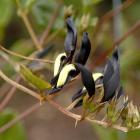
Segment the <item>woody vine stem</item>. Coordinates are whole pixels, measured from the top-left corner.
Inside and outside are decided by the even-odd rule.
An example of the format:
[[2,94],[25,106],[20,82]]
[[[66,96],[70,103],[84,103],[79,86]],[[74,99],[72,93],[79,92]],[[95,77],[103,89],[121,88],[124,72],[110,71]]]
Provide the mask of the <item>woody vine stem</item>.
[[[78,115],[71,112],[61,106],[55,102],[51,99],[51,96],[46,96],[46,97],[44,101],[43,99],[42,101],[42,97],[40,95],[33,91],[17,83],[10,79],[0,70],[0,77],[13,86],[14,86],[20,90],[21,90],[26,93],[34,97],[40,101],[41,101],[41,105],[45,103],[44,102],[46,100],[48,102],[54,107],[58,109],[59,111],[68,116],[76,120],[76,121],[80,121],[81,119],[81,115]],[[108,123],[106,122],[104,122],[96,120],[92,120],[88,118],[85,118],[85,120],[89,121],[102,126],[107,127],[108,127]],[[119,125],[113,125],[112,127],[122,131],[127,132],[127,128],[118,126]],[[5,130],[3,127],[5,127],[4,125],[2,128],[0,128],[0,132],[6,131]],[[14,125],[12,124],[16,123],[16,121],[11,121],[15,123],[10,123],[10,124]],[[18,120],[20,119],[15,119]],[[8,129],[7,126],[6,128]]]

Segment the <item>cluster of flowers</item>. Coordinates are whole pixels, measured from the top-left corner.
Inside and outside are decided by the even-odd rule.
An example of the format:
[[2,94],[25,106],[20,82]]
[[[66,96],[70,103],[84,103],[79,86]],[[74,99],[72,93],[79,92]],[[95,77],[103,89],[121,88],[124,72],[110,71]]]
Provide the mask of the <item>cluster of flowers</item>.
[[[70,16],[65,19],[67,30],[67,34],[65,39],[64,48],[65,52],[58,55],[56,58],[54,66],[54,76],[51,80],[52,87],[48,94],[53,94],[60,90],[70,81],[80,73],[81,73],[81,77],[83,85],[83,89],[82,87],[78,92],[74,94],[72,98],[72,102],[74,103],[74,108],[81,106],[87,107],[87,109],[91,107],[89,105],[92,103],[94,105],[90,111],[94,113],[99,112],[100,108],[108,103],[107,111],[107,115],[109,119],[113,122],[117,121],[120,117],[121,118],[123,123],[129,128],[138,126],[140,122],[140,117],[139,110],[134,104],[127,99],[129,98],[125,98],[123,88],[120,81],[120,56],[119,49],[115,48],[111,56],[107,61],[104,68],[103,69],[103,73],[93,73],[88,70],[85,66],[86,63],[88,59],[91,49],[91,45],[90,40],[88,36],[88,33],[84,31],[83,33],[80,50],[77,51],[76,50],[77,42],[77,32],[72,19]],[[120,97],[122,97],[123,95],[124,100],[121,104],[121,105],[120,109],[116,109],[117,104]]]
[[[83,32],[80,51],[79,49],[74,57],[74,54],[76,49],[77,39],[77,32],[72,19],[71,17],[67,17],[66,20],[67,34],[65,40],[64,47],[65,45],[65,52],[58,55],[55,61],[54,68],[54,76],[51,81],[52,87],[53,87],[49,93],[50,94],[52,94],[59,90],[61,90],[66,84],[69,81],[76,76],[81,72],[82,81],[84,86],[80,91],[74,95],[72,99],[73,101],[80,97],[86,95],[87,93],[90,99],[95,93],[96,87],[103,87],[104,91],[104,94],[102,98],[101,102],[105,102],[110,100],[115,96],[117,91],[117,98],[118,98],[123,94],[123,90],[121,85],[120,82],[120,74],[119,57],[119,53],[118,49],[115,49],[113,53],[111,58],[109,59],[108,60],[105,66],[104,71],[103,73],[94,73],[92,74],[85,66],[89,56],[91,48],[91,45],[89,37],[87,32]],[[81,99],[80,102],[82,103]]]

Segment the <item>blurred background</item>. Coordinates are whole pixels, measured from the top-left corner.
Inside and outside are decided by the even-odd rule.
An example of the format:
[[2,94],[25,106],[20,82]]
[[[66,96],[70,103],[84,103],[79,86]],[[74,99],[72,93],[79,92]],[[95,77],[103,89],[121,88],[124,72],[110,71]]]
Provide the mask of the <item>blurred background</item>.
[[[113,43],[133,26],[140,18],[139,11],[140,5],[140,1],[136,0],[112,18],[102,24],[94,39],[94,35],[96,24],[100,18],[104,16],[106,13],[114,8],[118,5],[127,2],[119,0],[45,0],[20,0],[20,6],[28,12],[28,18],[35,33],[39,40],[49,24],[49,29],[47,36],[44,40],[43,44],[43,48],[50,47],[49,52],[45,58],[50,60],[54,60],[58,54],[64,51],[64,41],[66,34],[66,29],[64,21],[64,10],[66,6],[73,5],[73,18],[78,31],[78,48],[81,42],[82,28],[83,20],[87,25],[87,32],[89,33],[92,45],[92,51],[87,65],[94,71],[100,70],[100,67],[104,65],[105,59],[99,64],[94,64],[102,53],[112,47]],[[2,133],[0,135],[0,140],[55,140],[53,139],[62,140],[113,140],[133,140],[131,139],[140,140],[140,130],[127,133],[125,133],[112,129],[105,129],[99,126],[84,122],[80,123],[75,129],[74,124],[74,120],[62,114],[47,103],[46,104],[37,109],[26,117]],[[22,19],[19,15],[19,7],[17,7],[16,0],[0,0],[0,44],[6,48],[23,55],[28,56],[36,51],[33,43]],[[120,63],[121,65],[121,79],[125,92],[134,103],[135,104],[140,105],[140,47],[140,30],[138,29],[133,33],[119,45],[121,53]],[[36,99],[25,94],[18,90],[17,89],[3,108],[1,105],[7,94],[11,90],[11,86],[0,78],[0,125],[1,127],[9,121],[16,117],[19,114],[36,103]],[[11,78],[15,80],[16,74],[12,64],[15,63],[20,63],[24,60],[17,57],[9,55],[8,56],[1,51],[0,54],[0,67],[3,72]],[[69,86],[62,90],[62,94],[58,94],[55,98],[62,106],[66,106],[70,104],[72,95],[75,93],[80,83],[76,81]],[[36,73],[42,74],[49,81],[53,75],[53,65],[51,64],[39,65],[38,63],[37,67],[43,67],[43,69],[39,69]],[[22,80],[20,81],[27,86],[29,86]],[[84,14],[87,18],[82,20]],[[9,57],[10,58],[4,58],[3,55]],[[73,111],[77,112],[80,110],[75,110]]]

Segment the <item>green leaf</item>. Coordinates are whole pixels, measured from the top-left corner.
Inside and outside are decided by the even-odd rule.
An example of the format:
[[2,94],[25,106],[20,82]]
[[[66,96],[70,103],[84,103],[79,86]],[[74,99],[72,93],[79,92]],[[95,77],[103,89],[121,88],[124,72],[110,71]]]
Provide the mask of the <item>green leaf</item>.
[[40,90],[44,90],[50,88],[51,88],[51,87],[50,83],[49,83],[38,77],[34,74],[32,73],[30,69],[29,69],[25,66],[24,65],[20,65],[20,72],[25,79],[31,84],[35,87]]
[[130,140],[134,139],[135,140],[139,140],[140,136],[139,133],[140,135],[140,130],[136,130],[128,132],[126,136],[126,140]]
[[2,38],[4,34],[3,34],[5,29],[9,22],[12,16],[13,10],[12,4],[11,0],[0,0],[0,40]]
[[53,11],[56,7],[56,1],[50,0],[36,0],[36,1],[32,9],[32,13],[35,19],[35,21],[40,29],[42,29],[46,28],[46,24],[47,25],[49,21],[51,16],[52,16]]
[[94,125],[93,126],[96,132],[99,137],[100,140],[118,140],[118,136],[119,138],[118,133],[119,135],[118,131],[110,128],[103,128],[102,126]]
[[[0,135],[0,140],[26,140],[25,131],[23,126],[21,122],[17,121],[19,122],[16,123],[11,127],[2,133]],[[0,113],[0,127],[1,127],[6,124],[10,121],[14,119],[17,115],[13,110],[7,109],[1,112]]]

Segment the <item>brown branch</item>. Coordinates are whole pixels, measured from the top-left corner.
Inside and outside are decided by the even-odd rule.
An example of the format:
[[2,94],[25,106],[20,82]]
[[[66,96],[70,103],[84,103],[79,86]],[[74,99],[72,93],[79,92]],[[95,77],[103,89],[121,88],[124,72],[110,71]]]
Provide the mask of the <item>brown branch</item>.
[[[97,120],[93,120],[89,118],[86,118],[84,119],[92,123],[97,124],[106,128],[109,127],[109,126],[107,122]],[[115,124],[111,126],[110,127],[124,132],[128,132],[128,129],[126,127],[122,127],[118,125],[115,125]]]
[[[12,87],[9,92],[8,92],[6,96],[2,101],[0,105],[0,111],[8,104],[10,100],[13,96],[16,90],[16,87]],[[15,81],[18,83],[20,82],[21,78],[18,76],[17,76]]]
[[36,61],[44,63],[48,63],[53,64],[54,62],[50,60],[45,60],[36,58],[28,57],[22,55],[18,53],[11,51],[8,50],[1,45],[0,44],[0,49],[11,55],[13,55],[17,57],[21,57],[20,58],[32,61]]
[[[38,108],[39,108],[40,104],[38,103],[36,104],[30,108],[25,111],[26,112],[21,113],[18,117],[6,124],[0,128],[0,132],[2,133],[3,132],[9,128],[14,124],[21,119],[22,119]],[[61,106],[54,101],[52,100],[51,99],[52,96],[46,96],[46,101],[47,101],[54,107],[64,114],[76,120],[76,121],[80,121],[81,119],[81,115],[78,115],[71,112]],[[36,98],[40,100],[41,100],[41,98],[38,94],[31,90],[21,85],[20,85],[17,83],[13,81],[6,76],[0,71],[0,76],[5,80],[14,86],[15,86],[19,89],[25,92],[26,92]],[[96,120],[92,120],[89,118],[85,118],[85,120],[86,120],[93,123],[100,125],[104,127],[108,127],[108,123],[103,121]],[[125,127],[122,127],[118,125],[112,125],[111,128],[114,128],[120,130],[124,132],[126,132],[129,130]],[[44,103],[43,101],[42,104]]]
[[0,101],[3,97],[4,99],[5,94],[8,92],[11,87],[11,85],[9,85],[9,84],[5,82],[5,83],[2,84],[0,90],[1,92],[0,97]]
[[131,34],[135,32],[136,31],[138,31],[136,30],[140,28],[140,20],[136,22],[124,35],[115,41],[112,47],[112,49],[120,44],[126,39],[128,38],[126,37],[130,37],[128,36],[133,35]]
[[33,29],[30,22],[29,21],[29,20],[26,14],[22,11],[20,11],[20,14],[19,14],[22,19],[23,20],[28,31],[34,43],[34,44],[39,51],[42,50],[42,47],[37,39],[37,38]]
[[12,60],[11,59],[8,54],[7,54],[4,52],[0,51],[0,54],[2,58],[8,62],[11,66],[15,68],[17,65],[17,63],[16,63]]
[[102,17],[100,18],[98,22],[94,28],[93,41],[94,44],[92,45],[96,46],[97,38],[97,36],[101,30],[102,29],[102,25],[104,24],[114,16],[123,10],[129,7],[135,0],[126,0],[123,4],[108,12]]
[[33,29],[30,22],[29,21],[29,20],[26,14],[22,11],[20,11],[20,14],[19,14],[25,24],[26,27],[34,43],[34,44],[39,51],[42,50],[42,47],[37,39],[37,38]]
[[[4,98],[6,93],[8,93],[8,92],[12,87],[11,83],[9,86],[9,83],[5,82],[4,84],[3,82],[3,86],[2,84],[0,89],[1,93],[0,96],[1,94],[0,99]],[[14,75],[14,77],[13,75],[11,79],[17,79],[15,78],[19,75]]]
[[97,58],[96,59],[95,63],[92,65],[97,66],[103,63],[108,55],[109,55],[116,46],[117,48],[119,44],[120,44],[125,40],[136,31],[140,28],[140,20],[136,22],[127,32],[118,39],[116,40],[112,46],[112,47],[107,50]]
[[69,111],[55,102],[51,100],[48,100],[49,103],[54,107],[64,114],[78,121],[80,121],[81,120],[81,116],[73,113]]
[[14,119],[9,122],[0,128],[0,133],[2,133],[8,129],[16,123],[22,119],[29,115],[35,111],[40,107],[40,103],[37,103],[35,104],[19,115]]
[[134,131],[132,130],[136,130],[140,129],[140,126],[137,126],[139,127],[135,127],[135,128],[131,130]]
[[33,91],[21,85],[7,77],[0,69],[0,77],[7,82],[18,89],[19,89],[28,94],[32,96],[41,101],[42,99],[42,97],[40,95]]
[[42,49],[42,47],[39,42],[36,35],[30,22],[27,16],[27,15],[26,11],[22,8],[20,1],[21,0],[16,0],[17,5],[18,9],[18,15],[20,16],[24,23],[28,31],[35,46],[37,50],[41,51]]
[[[40,107],[40,104],[38,103],[29,108],[14,119],[9,122],[0,128],[0,133],[4,132],[5,131],[15,124],[18,121],[26,117],[32,113],[33,112]],[[67,110],[55,102],[51,100],[48,100],[49,103],[54,107],[67,116],[68,116],[76,120],[76,121],[80,121],[81,119],[81,115],[78,115],[71,112]],[[90,118],[86,117],[85,120],[91,123],[97,124],[104,127],[109,127],[107,122],[105,122],[97,120],[91,120]],[[129,130],[125,127],[123,127],[116,125],[112,125],[111,128],[114,128],[120,130],[124,132],[126,132]]]
[[40,44],[43,45],[45,41],[48,37],[52,27],[54,25],[55,21],[56,20],[59,13],[60,9],[62,5],[61,3],[58,3],[57,7],[55,8],[54,13],[53,13],[51,18],[45,30],[40,39]]

